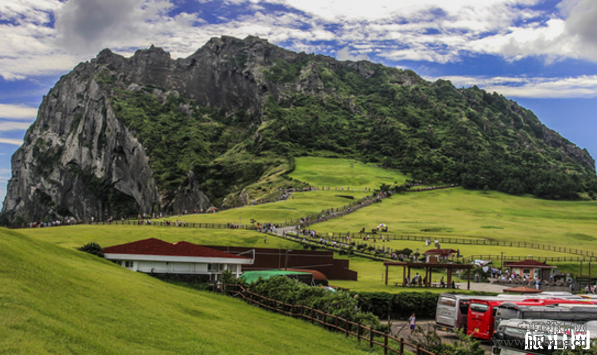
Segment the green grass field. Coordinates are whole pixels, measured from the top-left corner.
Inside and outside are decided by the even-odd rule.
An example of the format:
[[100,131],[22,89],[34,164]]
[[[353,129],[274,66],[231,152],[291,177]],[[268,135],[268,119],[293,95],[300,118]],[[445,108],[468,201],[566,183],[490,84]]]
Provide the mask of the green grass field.
[[49,242],[69,248],[79,247],[89,242],[97,242],[103,247],[115,245],[150,238],[157,238],[169,242],[185,241],[203,245],[215,245],[251,247],[286,248],[301,248],[300,244],[286,239],[268,236],[266,245],[264,242],[264,234],[252,231],[225,229],[184,228],[172,227],[143,226],[102,225],[81,225],[73,226],[25,229],[18,230],[21,234],[29,236],[39,240]]
[[0,343],[0,354],[161,354],[362,354],[369,353],[364,345],[357,345],[356,341],[298,320],[264,311],[239,300],[207,292],[203,292],[168,284],[143,274],[133,272],[100,258],[28,237],[16,232],[0,229],[0,333],[3,339]]
[[[308,191],[310,192],[297,192],[292,195],[294,197],[288,200],[227,210],[221,212],[205,214],[191,214],[183,216],[167,218],[170,220],[178,219],[189,222],[200,223],[237,223],[250,224],[251,219],[263,223],[278,223],[292,220],[296,220],[313,214],[317,214],[325,209],[340,208],[354,201],[366,196],[367,192]],[[353,196],[354,200],[335,196],[340,195]]]
[[358,190],[362,190],[365,188],[375,189],[384,183],[390,185],[399,184],[403,184],[408,177],[395,170],[388,170],[375,166],[376,164],[370,163],[366,164],[352,159],[337,159],[314,157],[295,157],[296,166],[295,170],[290,174],[292,178],[309,183],[313,186],[339,188],[343,187]]
[[[493,240],[549,244],[563,247],[593,250],[597,250],[597,202],[573,201],[553,201],[537,199],[527,196],[521,197],[495,192],[470,191],[458,188],[425,192],[402,193],[342,218],[319,224],[313,227],[319,232],[358,232],[364,226],[368,231],[381,223],[389,224],[389,233],[408,235],[427,235],[431,240],[435,237],[472,238],[483,238]],[[473,254],[487,254],[490,247],[479,247],[474,249]],[[526,253],[532,255],[541,251],[530,249]]]

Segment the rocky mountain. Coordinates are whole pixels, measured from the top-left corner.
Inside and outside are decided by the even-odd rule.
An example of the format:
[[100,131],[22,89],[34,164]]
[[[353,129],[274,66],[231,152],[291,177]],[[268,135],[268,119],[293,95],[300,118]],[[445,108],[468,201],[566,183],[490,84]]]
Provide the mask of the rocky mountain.
[[427,82],[410,70],[400,70],[365,61],[344,63],[325,56],[293,52],[271,44],[262,38],[214,38],[189,57],[174,60],[166,51],[152,46],[127,59],[106,49],[89,62],[81,63],[61,79],[42,101],[36,121],[27,132],[24,143],[12,157],[12,173],[2,214],[3,224],[72,216],[78,219],[98,219],[164,211],[179,211],[245,203],[251,198],[275,194],[277,187],[295,184],[283,175],[292,169],[292,156],[303,155],[348,156],[381,163],[428,181],[461,182],[468,188],[493,188],[512,193],[532,193],[545,198],[572,198],[597,192],[594,160],[590,155],[543,125],[531,112],[495,93],[491,94],[477,88],[458,89],[446,81]]

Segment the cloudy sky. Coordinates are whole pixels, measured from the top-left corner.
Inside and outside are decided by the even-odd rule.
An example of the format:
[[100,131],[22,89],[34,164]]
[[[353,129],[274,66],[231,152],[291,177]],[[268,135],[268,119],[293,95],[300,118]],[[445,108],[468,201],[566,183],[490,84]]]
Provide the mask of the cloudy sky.
[[288,49],[329,55],[341,60],[368,60],[386,65],[412,69],[427,79],[446,78],[459,87],[476,85],[490,91],[496,91],[533,110],[544,123],[597,157],[597,140],[593,136],[597,129],[597,1],[593,0],[321,0],[230,0],[224,1],[184,0],[1,0],[0,5],[0,149],[0,197],[3,201],[7,180],[10,176],[10,157],[22,142],[25,131],[35,118],[40,101],[61,75],[68,73],[77,63],[91,59],[105,47],[128,56],[138,48],[161,46],[175,58],[188,56],[213,36],[228,35],[243,38],[249,35],[259,36]]

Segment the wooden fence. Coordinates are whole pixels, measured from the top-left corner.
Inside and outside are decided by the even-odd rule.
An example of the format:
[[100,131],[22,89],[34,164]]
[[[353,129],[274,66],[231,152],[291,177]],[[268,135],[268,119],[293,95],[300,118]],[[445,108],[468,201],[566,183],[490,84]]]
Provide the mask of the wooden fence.
[[491,260],[495,262],[508,261],[516,261],[529,260],[557,262],[571,262],[592,261],[592,257],[581,256],[557,257],[548,257],[518,256],[484,255],[471,255],[461,259],[462,261],[467,262],[478,260]]
[[358,323],[307,306],[290,304],[263,296],[249,291],[239,285],[228,285],[228,293],[237,295],[250,304],[259,306],[271,311],[310,322],[312,324],[319,324],[325,329],[332,331],[345,333],[347,338],[351,336],[357,337],[359,342],[362,340],[368,342],[371,348],[378,346],[383,348],[385,354],[391,353],[398,354],[405,354],[405,346],[413,349],[411,352],[417,355],[437,355],[434,353],[423,349],[416,345],[405,342],[403,338],[397,338],[391,335],[387,332],[382,332]]
[[[496,246],[520,248],[544,250],[585,256],[590,258],[597,257],[597,252],[584,249],[570,248],[545,244],[522,242],[500,241],[495,241],[483,239],[470,239],[434,237],[425,236],[392,234],[385,232],[377,232],[374,234],[366,231],[361,233],[335,232],[324,233],[315,236],[324,238],[330,241],[334,241],[347,243],[346,237],[350,237],[350,242],[354,242],[355,246],[362,245],[370,246],[372,241],[376,243],[382,241],[382,235],[385,241],[405,240],[425,242],[428,238],[432,243],[436,240],[441,244],[456,244],[473,245]],[[370,240],[367,242],[358,241],[369,234]],[[433,244],[428,247],[433,249]],[[378,246],[380,244],[372,244]]]

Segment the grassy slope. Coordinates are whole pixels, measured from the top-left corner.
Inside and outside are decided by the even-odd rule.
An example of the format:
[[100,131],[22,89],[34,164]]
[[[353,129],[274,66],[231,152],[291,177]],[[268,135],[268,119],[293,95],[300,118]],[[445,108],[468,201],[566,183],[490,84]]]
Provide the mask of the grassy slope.
[[219,295],[187,289],[163,283],[146,275],[131,272],[102,259],[76,251],[26,237],[18,233],[1,229],[0,234],[0,333],[3,339],[0,343],[0,353],[13,354],[256,354],[273,354],[282,352],[286,354],[361,354],[353,342],[297,320],[269,313],[236,300]]
[[[206,214],[188,215],[178,218],[187,222],[206,223],[250,223],[251,218],[261,223],[274,222],[281,222],[299,219],[303,217],[319,213],[322,209],[339,208],[367,195],[367,193],[363,192],[310,191],[308,192],[298,192],[293,194],[294,198],[283,201],[239,208],[224,211],[213,214]],[[354,196],[355,200],[334,196],[338,194]],[[173,220],[178,217],[168,219]]]
[[263,234],[251,231],[237,230],[209,229],[168,227],[146,226],[97,226],[82,225],[76,226],[45,228],[25,229],[18,231],[25,235],[62,246],[72,248],[76,248],[93,241],[98,243],[103,247],[150,238],[157,238],[169,242],[185,241],[205,245],[222,245],[250,247],[287,248],[301,248],[298,243],[275,237],[268,237],[267,244],[263,244]]
[[[575,247],[593,250],[597,249],[597,203],[593,202],[541,200],[529,197],[518,197],[496,192],[486,193],[456,188],[426,192],[400,194],[368,208],[360,210],[346,217],[317,225],[317,229],[323,231],[346,231],[357,232],[363,227],[372,228],[381,223],[389,224],[390,233],[403,234],[429,235],[432,240],[434,236],[450,237],[469,237],[508,241],[519,241],[533,243],[543,243],[565,247]],[[476,254],[485,253],[480,250]]]
[[296,166],[295,170],[290,174],[292,178],[309,183],[314,186],[319,186],[342,187],[360,190],[367,188],[375,189],[384,183],[389,185],[398,184],[403,184],[408,177],[394,170],[387,170],[379,167],[375,167],[372,163],[367,164],[351,159],[335,159],[315,157],[300,157],[295,158]]

